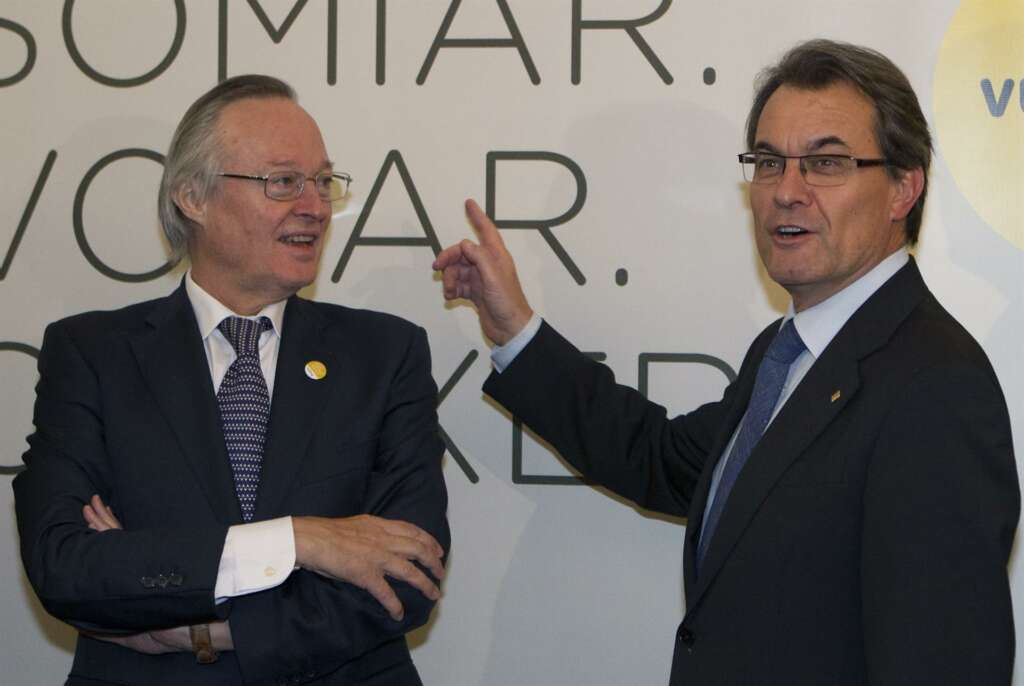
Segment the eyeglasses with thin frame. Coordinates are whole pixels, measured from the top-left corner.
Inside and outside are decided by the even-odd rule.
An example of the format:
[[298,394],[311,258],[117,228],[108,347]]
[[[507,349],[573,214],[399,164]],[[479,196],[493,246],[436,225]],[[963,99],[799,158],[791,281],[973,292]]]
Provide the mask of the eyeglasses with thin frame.
[[867,159],[835,154],[816,154],[793,156],[788,156],[764,152],[750,152],[737,155],[742,168],[745,180],[751,183],[769,185],[779,183],[785,172],[787,160],[798,160],[800,172],[807,184],[817,186],[839,186],[844,184],[849,177],[856,169],[864,167],[889,166],[889,161],[884,159]]
[[217,176],[264,182],[264,195],[273,200],[286,201],[298,198],[304,190],[305,180],[313,180],[315,188],[320,198],[326,202],[338,201],[348,196],[352,178],[348,173],[341,173],[325,172],[312,177],[307,177],[302,172],[294,171],[281,171],[262,176],[242,174],[230,172],[220,172]]

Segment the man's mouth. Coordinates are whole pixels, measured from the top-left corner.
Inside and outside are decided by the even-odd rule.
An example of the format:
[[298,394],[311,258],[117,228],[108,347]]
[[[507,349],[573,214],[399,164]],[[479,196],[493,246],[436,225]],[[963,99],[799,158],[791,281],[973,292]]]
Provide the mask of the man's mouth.
[[780,225],[774,231],[775,235],[782,237],[791,237],[803,235],[809,233],[807,230],[802,227],[795,225]]
[[318,236],[314,234],[291,234],[278,239],[282,242],[289,245],[310,245],[314,243]]

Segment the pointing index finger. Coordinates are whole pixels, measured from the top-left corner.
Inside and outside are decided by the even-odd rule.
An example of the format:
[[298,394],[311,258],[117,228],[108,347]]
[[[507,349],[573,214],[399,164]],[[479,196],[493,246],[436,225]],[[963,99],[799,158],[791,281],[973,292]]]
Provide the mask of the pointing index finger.
[[467,216],[480,238],[481,245],[485,247],[495,247],[504,245],[500,233],[493,222],[473,199],[468,199],[465,204]]

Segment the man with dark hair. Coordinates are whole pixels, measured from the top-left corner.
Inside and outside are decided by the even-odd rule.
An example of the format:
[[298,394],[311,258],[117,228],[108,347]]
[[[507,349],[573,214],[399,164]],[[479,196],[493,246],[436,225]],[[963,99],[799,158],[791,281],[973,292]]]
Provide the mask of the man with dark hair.
[[683,555],[687,610],[677,632],[670,681],[675,686],[1009,684],[1015,643],[1006,567],[1019,514],[1019,494],[1006,404],[994,373],[982,349],[930,294],[907,247],[917,239],[931,148],[925,120],[907,79],[887,58],[869,49],[826,40],[800,44],[765,73],[748,120],[748,151],[738,156],[749,186],[756,245],[765,269],[793,298],[788,313],[757,336],[722,399],[675,418],[634,390],[616,383],[610,370],[585,356],[531,311],[497,229],[474,202],[466,204],[481,244],[467,240],[444,251],[434,265],[443,272],[445,298],[471,298],[485,334],[498,345],[491,353],[496,367],[483,389],[548,441],[587,477],[648,509],[689,518]]
[[433,381],[425,331],[396,317],[300,299],[295,292],[314,281],[334,202],[345,197],[350,177],[335,172],[316,123],[297,103],[289,85],[267,76],[241,76],[217,85],[189,108],[172,139],[160,191],[160,220],[174,251],[189,256],[190,269],[173,295],[116,311],[85,313],[48,326],[41,351],[33,433],[14,487],[23,563],[45,609],[81,630],[68,684],[421,684],[403,635],[426,622],[437,598],[449,537]]

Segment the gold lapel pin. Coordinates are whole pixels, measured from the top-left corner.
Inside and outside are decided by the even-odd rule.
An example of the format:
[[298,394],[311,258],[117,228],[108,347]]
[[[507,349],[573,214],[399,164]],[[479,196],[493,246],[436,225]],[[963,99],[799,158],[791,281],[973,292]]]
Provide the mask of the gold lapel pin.
[[834,403],[835,402],[841,397],[841,390],[837,389],[831,396],[830,400]]
[[305,363],[305,374],[311,379],[317,381],[325,378],[327,371],[326,367],[322,362],[315,360]]

